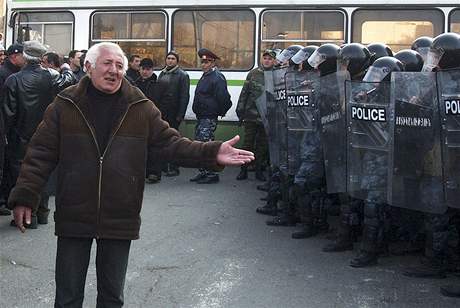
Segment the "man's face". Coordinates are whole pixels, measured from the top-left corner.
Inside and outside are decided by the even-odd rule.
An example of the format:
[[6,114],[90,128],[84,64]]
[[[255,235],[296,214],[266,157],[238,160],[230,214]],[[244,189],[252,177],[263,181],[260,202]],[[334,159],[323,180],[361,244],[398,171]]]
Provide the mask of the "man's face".
[[71,63],[76,67],[80,67],[80,58],[82,54],[81,52],[76,52],[74,58],[70,58]]
[[122,56],[112,52],[106,49],[102,49],[100,54],[96,61],[96,65],[94,66],[87,62],[86,67],[88,73],[95,88],[105,93],[112,94],[116,92],[121,86],[123,75],[123,60]]
[[22,53],[15,53],[17,54],[13,54],[8,57],[9,58],[11,63],[12,63],[16,66],[21,68],[22,67],[24,66],[25,62],[25,60]]
[[153,73],[153,67],[149,67],[145,66],[140,68],[140,74],[143,79],[147,79],[151,77]]
[[214,64],[214,60],[206,59],[201,59],[201,65],[203,72],[207,72],[209,71],[213,68]]
[[264,55],[262,59],[262,66],[267,69],[273,67],[275,61],[272,57],[268,55]]
[[169,67],[173,67],[177,65],[177,58],[173,55],[168,55],[166,58],[166,66]]
[[141,59],[139,57],[135,57],[132,62],[129,63],[130,68],[136,71],[139,71],[140,69],[140,63]]

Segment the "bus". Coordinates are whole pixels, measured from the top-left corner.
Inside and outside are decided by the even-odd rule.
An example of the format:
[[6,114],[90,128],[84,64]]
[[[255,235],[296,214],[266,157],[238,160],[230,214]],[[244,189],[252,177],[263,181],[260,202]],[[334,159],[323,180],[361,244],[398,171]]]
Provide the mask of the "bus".
[[352,42],[367,44],[374,42],[386,43],[395,51],[408,48],[417,37],[424,36],[434,37],[443,32],[460,32],[460,2],[456,0],[406,0],[402,6],[400,0],[382,0],[378,1],[360,0],[291,0],[287,1],[263,0],[251,0],[247,1],[229,0],[223,2],[207,0],[191,0],[185,5],[183,1],[173,0],[148,1],[144,0],[101,0],[97,1],[83,0],[6,0],[5,45],[26,40],[38,40],[57,53],[65,55],[72,49],[83,50],[100,41],[111,41],[119,44],[127,54],[134,54],[154,59],[157,71],[162,68],[166,54],[170,49],[180,53],[180,64],[189,74],[191,81],[191,100],[187,111],[185,125],[180,129],[188,136],[192,135],[194,115],[191,109],[194,91],[201,74],[197,50],[203,47],[210,49],[222,59],[217,64],[226,77],[233,103],[232,107],[219,126],[223,135],[232,134],[239,131],[235,109],[242,86],[248,72],[258,66],[262,52],[267,48],[283,48],[293,44],[308,45],[320,45],[326,43],[342,44]]

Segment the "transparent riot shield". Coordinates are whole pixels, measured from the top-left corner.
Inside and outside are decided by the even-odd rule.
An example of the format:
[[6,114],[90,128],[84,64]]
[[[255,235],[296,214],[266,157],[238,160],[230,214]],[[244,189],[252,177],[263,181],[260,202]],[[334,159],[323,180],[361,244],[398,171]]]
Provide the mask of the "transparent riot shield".
[[[285,78],[287,101],[286,116],[287,114],[287,166],[289,175],[295,175],[300,166],[301,154],[301,145],[304,140],[314,138],[314,134],[319,134],[318,111],[317,97],[319,88],[319,73],[315,72],[304,72],[293,71],[286,73]],[[320,143],[316,146],[320,147]]]
[[274,96],[275,104],[275,127],[278,139],[278,158],[279,168],[282,173],[287,175],[287,133],[286,98],[285,75],[288,68],[280,68],[272,71],[273,75]]
[[276,106],[277,102],[275,94],[274,81],[273,70],[264,72],[265,92],[266,104],[266,116],[268,129],[267,133],[267,137],[269,149],[270,161],[271,165],[276,168],[279,167],[279,140],[278,133],[276,125],[277,116],[276,110]]
[[394,125],[394,132],[392,149],[389,160],[388,203],[394,206],[431,213],[444,213],[447,209],[444,199],[442,176],[442,164],[439,109],[438,105],[435,73],[427,72],[400,72],[392,74],[390,114]]
[[346,105],[347,131],[347,191],[350,196],[359,199],[366,200],[370,202],[387,203],[388,158],[391,144],[392,129],[392,123],[389,119],[388,111],[390,100],[390,82],[372,83],[353,81],[345,81]]
[[321,129],[321,139],[322,140],[326,179],[327,183],[327,193],[333,193],[346,192],[346,130],[345,107],[345,81],[350,80],[349,71],[341,71],[321,77],[320,82],[319,105]]
[[443,159],[444,185],[446,202],[449,207],[460,208],[460,69],[453,70],[441,71],[437,73],[438,97],[442,122],[442,149]]

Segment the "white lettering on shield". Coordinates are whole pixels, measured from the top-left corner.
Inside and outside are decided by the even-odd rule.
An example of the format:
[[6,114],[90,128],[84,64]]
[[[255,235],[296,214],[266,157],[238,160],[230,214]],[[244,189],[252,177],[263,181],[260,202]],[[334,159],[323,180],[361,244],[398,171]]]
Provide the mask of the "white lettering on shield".
[[286,99],[286,93],[285,89],[281,89],[283,90],[279,90],[275,91],[275,100],[278,101]]
[[287,106],[290,107],[300,107],[309,106],[309,96],[308,94],[306,95],[289,95],[287,98]]
[[459,115],[460,113],[460,99],[447,99],[449,100],[444,100],[445,110],[445,114],[448,115]]
[[364,121],[381,122],[386,122],[386,112],[385,108],[372,108],[362,107],[352,106],[351,109],[351,113],[352,119],[360,120]]
[[399,126],[416,127],[430,127],[432,126],[431,121],[431,119],[427,118],[411,117],[407,117],[397,116],[396,119],[395,124]]

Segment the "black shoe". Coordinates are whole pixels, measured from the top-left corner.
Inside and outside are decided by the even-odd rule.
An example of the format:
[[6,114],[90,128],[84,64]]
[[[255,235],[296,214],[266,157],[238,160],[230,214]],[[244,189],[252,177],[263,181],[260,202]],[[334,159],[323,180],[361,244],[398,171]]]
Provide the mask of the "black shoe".
[[157,183],[161,181],[161,177],[157,175],[153,174],[152,174],[148,175],[148,176],[146,180],[147,183],[152,184]]
[[215,174],[216,175],[210,175],[208,174],[207,176],[203,178],[196,181],[197,184],[207,184],[218,183],[219,181],[219,176]]
[[[37,216],[32,216],[31,219],[31,223],[29,224],[24,223],[24,227],[27,229],[37,229],[38,227]],[[15,220],[11,220],[10,225],[10,226],[15,227],[17,227]]]
[[295,217],[283,215],[284,216],[277,216],[275,217],[271,220],[266,221],[266,224],[270,226],[295,226],[298,221]]
[[236,180],[244,180],[248,178],[248,173],[247,168],[241,168],[241,169],[239,173],[236,178]]
[[460,297],[460,285],[445,285],[447,286],[442,286],[440,289],[441,294],[445,296],[452,297]]
[[292,233],[291,237],[294,239],[302,239],[309,238],[319,233],[318,232],[318,231],[314,226],[305,224],[302,227],[302,229],[298,231]]
[[48,224],[48,214],[44,214],[42,215],[38,214],[37,216],[37,220],[38,224]]
[[256,170],[255,177],[258,180],[264,182],[266,181],[266,178],[264,174],[261,170]]
[[268,192],[269,188],[269,183],[267,182],[261,185],[257,185],[256,188],[258,190]]
[[428,260],[430,261],[420,264],[419,266],[408,268],[403,271],[403,275],[405,276],[419,278],[437,278],[439,279],[446,278],[446,266],[442,264],[443,263],[433,259]]
[[0,208],[0,216],[9,216],[11,215],[11,211],[5,207],[3,206],[1,207]]
[[260,200],[263,201],[267,201],[268,199],[268,198],[266,195],[265,197],[261,197]]
[[351,250],[353,250],[353,243],[350,241],[337,240],[332,243],[328,244],[322,248],[322,251],[325,252],[341,252]]
[[178,169],[172,169],[168,171],[165,174],[165,176],[170,177],[178,176],[180,173]]
[[277,214],[277,209],[275,205],[275,207],[271,205],[268,204],[262,207],[258,207],[256,210],[257,213],[265,215],[276,216]]
[[357,257],[351,260],[350,262],[350,266],[357,268],[365,267],[369,266],[376,265],[378,259],[377,254],[364,251],[360,251],[360,252]]
[[190,179],[191,182],[195,182],[206,177],[206,173],[199,172],[199,173]]

